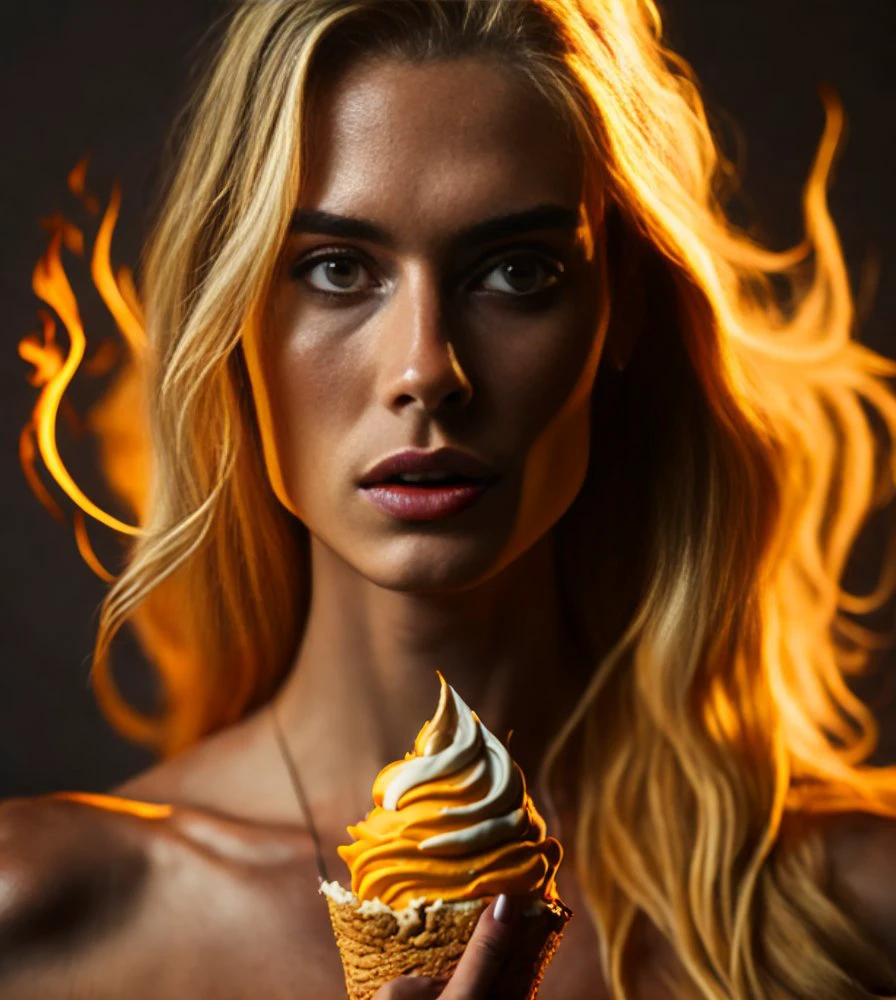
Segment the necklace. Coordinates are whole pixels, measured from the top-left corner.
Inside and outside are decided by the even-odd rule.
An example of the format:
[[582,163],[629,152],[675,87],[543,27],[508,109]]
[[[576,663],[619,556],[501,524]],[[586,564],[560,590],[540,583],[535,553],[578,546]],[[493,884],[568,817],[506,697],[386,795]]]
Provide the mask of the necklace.
[[288,773],[301,811],[314,845],[316,862],[320,881],[329,881],[321,841],[314,822],[308,799],[298,773],[298,768],[289,751],[279,720],[273,699],[270,703],[270,710],[280,752]]

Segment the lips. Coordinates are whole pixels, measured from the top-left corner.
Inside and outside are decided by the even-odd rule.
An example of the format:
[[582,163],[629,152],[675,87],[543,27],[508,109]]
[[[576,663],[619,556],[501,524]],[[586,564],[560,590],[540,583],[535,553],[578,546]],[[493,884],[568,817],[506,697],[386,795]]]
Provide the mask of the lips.
[[402,521],[432,521],[453,516],[477,504],[487,492],[489,487],[482,483],[469,482],[463,485],[441,486],[435,484],[427,486],[377,484],[364,489],[364,497],[382,512]]
[[[477,504],[499,477],[493,468],[473,454],[457,449],[446,447],[431,452],[409,449],[390,455],[378,462],[365,474],[360,483],[366,499],[383,512],[402,521],[430,521],[453,516]],[[441,478],[414,482],[399,478],[404,475],[418,475],[427,473],[439,473]]]
[[[406,449],[388,456],[378,462],[364,474],[360,482],[362,489],[389,483],[418,486],[422,488],[444,486],[453,484],[481,484],[493,482],[497,477],[495,470],[477,456],[459,449],[445,447],[430,452],[414,449]],[[447,481],[420,482],[412,484],[397,478],[404,474],[417,474],[422,473],[442,473]]]

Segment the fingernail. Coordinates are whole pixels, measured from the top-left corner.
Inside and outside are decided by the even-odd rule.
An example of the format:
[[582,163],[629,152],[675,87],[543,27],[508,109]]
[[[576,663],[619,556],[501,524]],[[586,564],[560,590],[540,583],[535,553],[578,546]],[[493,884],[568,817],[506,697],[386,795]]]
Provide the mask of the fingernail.
[[512,923],[514,914],[510,899],[506,894],[502,893],[497,898],[494,909],[493,914],[495,920],[503,924],[508,924]]

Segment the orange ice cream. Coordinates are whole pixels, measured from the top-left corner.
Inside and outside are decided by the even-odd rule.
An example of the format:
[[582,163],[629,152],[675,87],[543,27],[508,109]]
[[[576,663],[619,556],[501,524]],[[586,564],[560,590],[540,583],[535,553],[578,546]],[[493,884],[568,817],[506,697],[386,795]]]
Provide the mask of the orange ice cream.
[[556,900],[555,877],[563,852],[557,839],[546,836],[545,825],[527,792],[525,778],[505,746],[490,732],[439,673],[441,692],[437,712],[420,730],[412,752],[382,769],[373,786],[374,809],[363,821],[347,829],[355,842],[337,849],[351,871],[351,889],[361,902],[377,899],[396,910],[421,901],[455,902],[486,898],[503,892],[543,900]]

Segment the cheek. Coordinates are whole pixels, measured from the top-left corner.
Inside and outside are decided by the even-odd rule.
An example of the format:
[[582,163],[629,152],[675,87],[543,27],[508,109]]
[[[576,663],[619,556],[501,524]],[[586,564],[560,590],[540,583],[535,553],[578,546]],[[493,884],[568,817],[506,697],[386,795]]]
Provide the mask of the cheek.
[[587,410],[604,338],[593,308],[589,308],[580,299],[572,302],[549,322],[518,329],[512,337],[500,338],[500,344],[493,349],[487,361],[491,375],[488,380],[498,398],[495,409],[515,421],[514,435],[524,450],[536,447],[545,437],[555,439],[569,424],[574,414]]
[[348,437],[347,431],[361,419],[363,370],[358,350],[346,349],[346,342],[304,320],[299,334],[299,318],[290,311],[275,309],[271,312],[260,348],[254,350],[247,344],[246,356],[262,434],[268,476],[279,499],[294,515],[307,522],[307,514],[316,500],[326,501],[326,470],[339,460],[338,451]]
[[515,433],[522,436],[521,449],[525,457],[517,523],[522,532],[538,534],[548,530],[568,508],[581,488],[587,471],[590,441],[590,398],[603,345],[605,323],[592,311],[581,309],[573,329],[558,330],[526,359],[527,378],[508,379],[508,385],[525,386],[527,396],[516,399],[514,409],[520,418]]
[[363,368],[357,356],[351,357],[348,352],[327,349],[306,339],[292,341],[278,352],[271,370],[273,408],[278,427],[277,438],[285,482],[300,514],[313,497],[326,495],[326,470],[340,467],[344,457],[340,452],[363,416]]
[[559,518],[571,504],[583,484],[587,470],[590,442],[590,407],[587,399],[575,398],[551,419],[535,440],[529,453],[524,475],[521,510],[521,522],[535,522],[542,527],[547,527]]
[[579,379],[562,403],[540,427],[529,448],[524,470],[519,519],[521,525],[530,525],[538,534],[546,530],[567,510],[582,486],[587,471],[590,443],[590,390],[593,379]]

